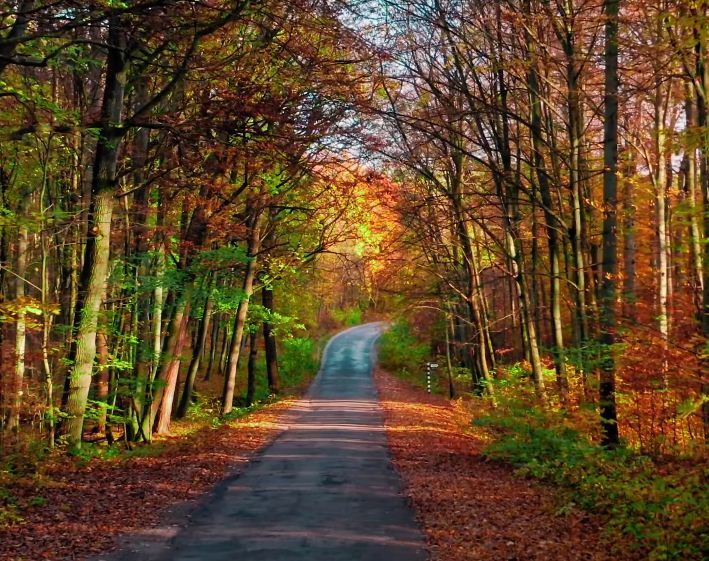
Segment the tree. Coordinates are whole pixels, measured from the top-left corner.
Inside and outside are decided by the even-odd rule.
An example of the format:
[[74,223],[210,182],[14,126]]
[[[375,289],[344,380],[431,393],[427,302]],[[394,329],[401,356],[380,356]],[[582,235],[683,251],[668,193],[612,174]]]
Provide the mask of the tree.
[[603,269],[601,328],[601,343],[606,346],[602,363],[599,391],[602,427],[603,431],[603,444],[608,447],[616,447],[619,443],[619,436],[615,389],[615,362],[613,358],[613,346],[616,340],[615,333],[617,328],[616,317],[617,239],[617,184],[618,162],[618,19],[620,0],[604,0],[604,11],[606,19],[604,60],[605,64],[604,117],[603,201],[604,205],[603,238]]

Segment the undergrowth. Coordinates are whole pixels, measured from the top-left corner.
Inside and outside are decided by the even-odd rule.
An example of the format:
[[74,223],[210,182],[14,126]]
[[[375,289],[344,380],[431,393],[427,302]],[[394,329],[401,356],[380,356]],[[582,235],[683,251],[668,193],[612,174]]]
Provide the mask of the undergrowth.
[[709,559],[709,466],[700,462],[664,461],[641,455],[627,448],[607,450],[594,443],[559,411],[543,411],[523,399],[508,396],[501,399],[498,407],[472,421],[475,426],[484,428],[491,441],[483,451],[487,457],[516,465],[520,474],[540,479],[553,484],[561,490],[560,514],[575,506],[604,515],[607,520],[606,528],[612,542],[620,549],[627,547],[645,556],[650,561],[699,561]]
[[408,323],[404,320],[396,320],[388,330],[383,333],[378,342],[378,362],[386,370],[420,387],[425,387],[425,362],[429,354],[428,346],[420,342],[412,333]]
[[334,319],[341,325],[349,327],[358,325],[362,323],[362,310],[356,306],[339,309],[332,309],[330,312]]

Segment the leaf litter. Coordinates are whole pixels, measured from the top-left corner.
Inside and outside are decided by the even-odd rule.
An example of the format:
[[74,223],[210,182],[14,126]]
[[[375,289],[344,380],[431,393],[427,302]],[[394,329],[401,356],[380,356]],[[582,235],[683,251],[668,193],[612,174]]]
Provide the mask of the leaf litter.
[[282,418],[293,401],[284,400],[214,428],[205,428],[186,436],[177,436],[160,441],[165,450],[158,455],[109,460],[93,459],[83,464],[75,458],[57,455],[38,477],[11,480],[12,501],[22,506],[21,517],[0,528],[0,561],[79,560],[115,548],[117,536],[139,533],[158,524],[168,508],[186,501],[196,501],[229,473],[243,470],[251,457],[282,431]]
[[470,431],[470,414],[443,397],[427,393],[377,368],[374,377],[384,409],[388,441],[394,465],[404,481],[404,491],[426,536],[433,561],[625,561],[633,559],[632,554],[621,556],[614,552],[602,530],[602,520],[571,505],[560,509],[553,489],[516,475],[511,466],[488,460],[481,454],[483,442]]

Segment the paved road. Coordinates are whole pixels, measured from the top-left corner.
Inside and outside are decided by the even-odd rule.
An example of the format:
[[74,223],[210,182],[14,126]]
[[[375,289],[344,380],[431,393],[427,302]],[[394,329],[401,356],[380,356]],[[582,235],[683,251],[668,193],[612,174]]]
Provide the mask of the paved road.
[[[306,398],[298,403],[288,428],[238,476],[224,482],[209,501],[193,513],[189,525],[181,529],[165,547],[148,549],[157,552],[161,561],[301,561],[423,561],[428,559],[423,539],[411,513],[400,494],[400,480],[390,465],[381,413],[371,375],[372,349],[379,332],[379,324],[368,324],[343,332],[331,340],[325,352],[322,369]],[[144,550],[139,558],[147,559]]]

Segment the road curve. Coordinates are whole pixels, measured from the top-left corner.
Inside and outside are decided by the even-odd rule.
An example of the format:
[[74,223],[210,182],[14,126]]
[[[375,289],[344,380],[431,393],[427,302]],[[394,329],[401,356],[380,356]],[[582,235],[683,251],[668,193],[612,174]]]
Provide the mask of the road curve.
[[[428,559],[423,538],[402,496],[400,479],[390,465],[382,414],[371,375],[374,343],[380,332],[380,324],[367,324],[342,332],[330,341],[324,353],[322,367],[307,396],[296,405],[287,429],[238,475],[223,482],[165,547],[159,548],[159,561],[234,561],[241,559],[252,561],[421,561]],[[148,557],[145,550],[140,553],[141,559]]]

